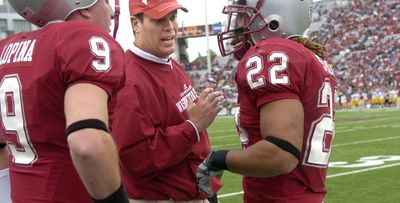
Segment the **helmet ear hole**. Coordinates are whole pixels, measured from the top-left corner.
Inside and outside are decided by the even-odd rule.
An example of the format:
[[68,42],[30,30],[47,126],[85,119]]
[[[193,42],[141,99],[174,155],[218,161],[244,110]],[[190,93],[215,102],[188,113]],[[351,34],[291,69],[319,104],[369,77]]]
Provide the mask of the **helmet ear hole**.
[[278,21],[277,20],[273,20],[269,22],[268,26],[271,31],[275,31],[278,30],[280,25]]

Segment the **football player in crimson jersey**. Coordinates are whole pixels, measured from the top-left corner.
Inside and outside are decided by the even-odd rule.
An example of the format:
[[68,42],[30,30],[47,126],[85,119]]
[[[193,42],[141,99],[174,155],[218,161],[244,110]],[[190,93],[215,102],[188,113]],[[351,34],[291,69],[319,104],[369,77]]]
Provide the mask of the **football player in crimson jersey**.
[[10,166],[11,196],[13,203],[56,203],[123,202],[129,202],[121,183],[118,165],[118,160],[113,140],[107,131],[110,106],[115,93],[121,87],[124,76],[123,61],[123,50],[108,33],[113,12],[107,0],[82,0],[78,1],[60,0],[9,0],[10,5],[27,20],[42,28],[36,31],[19,33],[0,41],[0,83],[1,135],[5,138],[10,154]]
[[174,0],[150,0],[146,1],[138,0],[130,0],[131,21],[135,36],[135,40],[133,48],[127,51],[125,56],[126,64],[126,83],[123,89],[118,94],[118,101],[112,122],[112,135],[115,137],[119,152],[123,181],[129,197],[135,202],[177,202],[181,201],[194,203],[207,202],[205,194],[198,190],[195,180],[195,175],[197,167],[207,156],[210,151],[210,144],[206,130],[221,109],[219,103],[223,98],[220,92],[207,88],[203,91],[198,96],[192,83],[183,69],[170,55],[174,52],[176,44],[178,23],[177,18],[177,9],[188,11]]
[[[334,132],[335,111],[334,98],[336,83],[334,72],[324,60],[324,47],[304,37],[310,24],[310,11],[312,4],[312,0],[241,0],[233,5],[225,7],[223,12],[229,16],[228,29],[218,35],[220,48],[222,55],[243,51],[243,43],[239,44],[230,42],[240,35],[254,44],[243,56],[240,60],[235,78],[238,86],[238,100],[240,109],[236,119],[237,128],[242,142],[243,150],[221,150],[210,153],[207,159],[199,166],[197,174],[199,185],[203,190],[208,191],[209,186],[207,180],[211,171],[226,170],[243,175],[244,202],[249,203],[279,202],[322,203],[326,193],[325,181]],[[236,17],[245,19],[242,27],[235,26]]]

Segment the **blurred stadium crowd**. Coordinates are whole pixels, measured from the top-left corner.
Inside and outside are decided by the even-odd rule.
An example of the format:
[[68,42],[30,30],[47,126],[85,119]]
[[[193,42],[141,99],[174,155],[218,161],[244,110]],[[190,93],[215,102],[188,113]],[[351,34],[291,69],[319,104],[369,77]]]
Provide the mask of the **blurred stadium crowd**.
[[[399,106],[400,102],[397,98],[399,94],[400,72],[400,0],[355,0],[349,1],[327,0],[316,3],[313,11],[312,24],[310,28],[310,38],[324,45],[328,49],[327,60],[334,68],[338,82],[338,94],[336,99],[338,108],[370,108],[390,106]],[[213,61],[211,74],[206,73],[206,65],[198,61],[192,64],[184,64],[192,79],[198,87],[211,86],[219,89],[224,93],[227,100],[225,104],[226,110],[220,114],[229,113],[235,105],[237,94],[233,76],[237,61],[229,57],[225,58],[217,57]]]

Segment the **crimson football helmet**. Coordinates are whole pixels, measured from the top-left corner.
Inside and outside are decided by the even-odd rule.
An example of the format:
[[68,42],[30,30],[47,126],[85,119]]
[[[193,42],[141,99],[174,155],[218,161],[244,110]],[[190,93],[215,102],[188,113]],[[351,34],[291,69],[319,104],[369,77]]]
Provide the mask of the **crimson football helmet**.
[[248,50],[248,45],[246,42],[250,41],[253,44],[265,39],[274,37],[287,38],[298,36],[303,36],[308,30],[311,20],[311,16],[312,0],[235,0],[233,4],[225,7],[222,12],[228,16],[227,27],[226,31],[219,33],[217,37],[221,55],[224,56],[237,52],[241,53]]
[[71,13],[77,10],[82,9],[88,8],[94,5],[98,0],[8,0],[8,1],[15,11],[28,21],[37,26],[42,27],[49,22],[54,21],[62,21],[66,19]]

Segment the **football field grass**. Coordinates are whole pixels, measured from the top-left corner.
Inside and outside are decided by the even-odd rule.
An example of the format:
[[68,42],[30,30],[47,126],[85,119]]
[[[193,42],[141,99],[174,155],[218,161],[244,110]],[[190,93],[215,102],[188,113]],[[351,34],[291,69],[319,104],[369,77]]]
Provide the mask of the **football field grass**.
[[[339,111],[336,115],[336,130],[330,160],[330,165],[326,183],[328,191],[324,203],[353,203],[357,202],[370,203],[400,202],[400,109],[396,108],[389,108],[387,109],[376,109],[359,111]],[[208,130],[210,137],[213,149],[241,149],[232,116],[218,117]],[[218,193],[219,197],[221,203],[241,203],[243,195],[241,184],[241,176],[229,172],[225,172],[222,179],[224,186]]]

